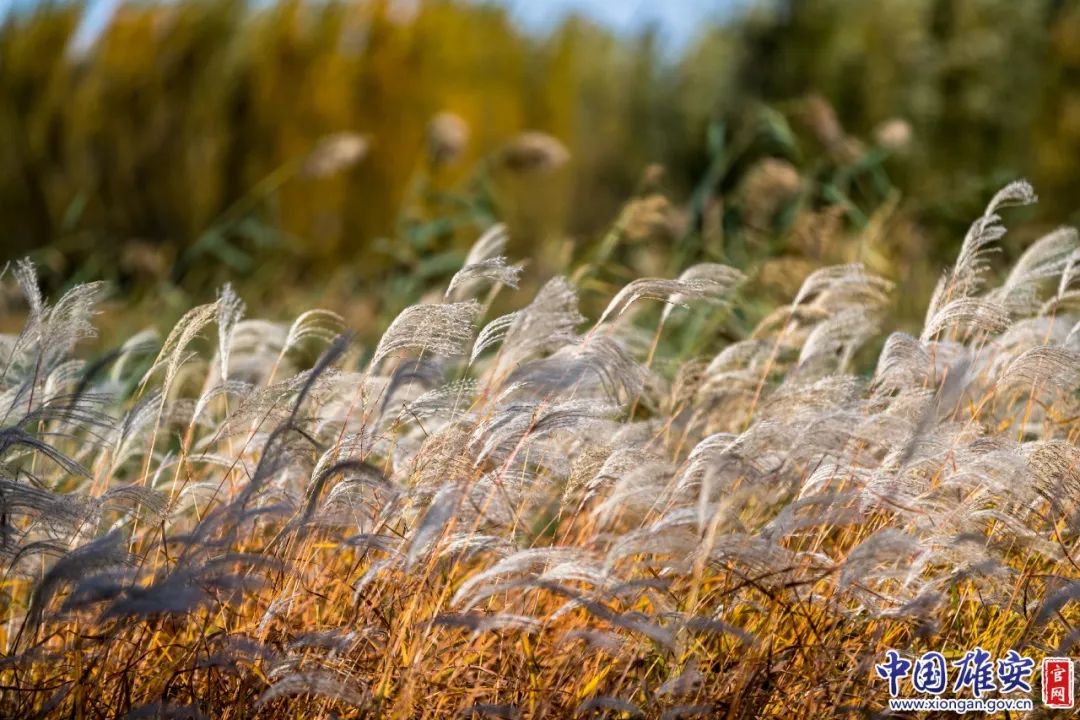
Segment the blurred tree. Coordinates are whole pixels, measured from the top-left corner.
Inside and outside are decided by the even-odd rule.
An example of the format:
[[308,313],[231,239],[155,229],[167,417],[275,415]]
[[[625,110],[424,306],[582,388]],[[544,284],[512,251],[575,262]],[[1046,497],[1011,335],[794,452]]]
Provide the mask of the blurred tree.
[[[855,228],[873,225],[875,208],[897,187],[925,225],[943,229],[929,239],[929,263],[947,262],[967,221],[1003,181],[1027,174],[1044,199],[1036,213],[1049,219],[1075,214],[1080,138],[1080,12],[1076,0],[819,0],[774,0],[701,31],[700,39],[673,56],[650,30],[634,38],[619,38],[580,18],[570,18],[546,37],[524,34],[500,7],[457,0],[282,0],[272,4],[227,0],[149,0],[123,4],[94,44],[71,45],[84,7],[76,2],[35,3],[9,14],[0,30],[0,221],[5,260],[35,249],[53,278],[110,277],[132,286],[167,275],[191,289],[254,273],[286,281],[345,267],[364,280],[388,270],[440,272],[496,214],[511,220],[519,243],[542,243],[554,258],[604,236],[626,199],[646,190],[693,201],[687,218],[674,212],[666,242],[679,242],[679,262],[697,254],[777,252],[776,238],[750,237],[739,228],[751,212],[743,178],[768,157],[783,159],[811,181],[793,205],[840,204]],[[569,151],[564,170],[527,181],[494,171],[507,142],[526,130],[546,132]],[[304,159],[327,135],[362,136],[365,150],[333,173],[303,173]],[[442,110],[457,116],[469,136],[452,164],[430,162],[428,122]],[[775,230],[789,227],[798,214],[784,211]]]

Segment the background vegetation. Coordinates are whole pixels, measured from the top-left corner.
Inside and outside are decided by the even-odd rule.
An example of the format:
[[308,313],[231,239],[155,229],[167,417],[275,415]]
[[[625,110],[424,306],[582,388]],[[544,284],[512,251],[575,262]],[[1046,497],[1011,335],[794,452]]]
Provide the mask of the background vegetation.
[[[780,213],[795,198],[800,209],[844,205],[843,229],[862,233],[884,203],[880,271],[905,284],[933,274],[953,255],[965,226],[994,188],[1020,175],[1030,178],[1043,198],[1031,232],[1075,218],[1080,128],[1080,7],[1060,0],[887,0],[871,5],[853,0],[765,3],[707,29],[688,47],[664,48],[654,34],[625,39],[573,18],[542,38],[524,34],[498,6],[441,0],[405,7],[390,1],[310,2],[125,2],[94,43],[72,43],[85,7],[79,3],[35,3],[9,14],[0,33],[0,225],[4,260],[32,253],[49,289],[90,277],[112,279],[130,305],[150,293],[159,314],[164,300],[173,313],[230,278],[263,307],[306,308],[308,289],[317,278],[321,303],[344,310],[349,298],[396,276],[398,304],[412,300],[407,279],[421,274],[444,279],[482,227],[498,216],[511,224],[513,250],[543,246],[540,277],[599,243],[628,198],[657,191],[673,203],[663,209],[668,232],[651,235],[661,252],[678,245],[682,257],[747,262],[791,254],[807,256],[784,235],[798,212]],[[570,163],[538,178],[494,161],[501,147],[525,130],[545,131],[566,146]],[[795,190],[747,211],[746,177],[763,157],[781,158],[799,171]],[[305,173],[302,159],[329,133],[363,135],[363,156],[331,173]],[[468,129],[455,151],[434,159],[428,129],[433,114],[453,112]],[[764,210],[777,211],[747,249],[744,228]],[[350,310],[357,326],[387,312],[379,303]],[[705,209],[717,216],[710,236]],[[773,184],[792,180],[773,171]]]

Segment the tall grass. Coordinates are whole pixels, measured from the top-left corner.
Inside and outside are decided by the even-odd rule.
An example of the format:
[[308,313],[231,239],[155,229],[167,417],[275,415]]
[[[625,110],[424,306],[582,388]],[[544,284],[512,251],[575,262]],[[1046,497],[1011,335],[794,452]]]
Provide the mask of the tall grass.
[[972,646],[1067,655],[1076,639],[1079,468],[1077,388],[1080,383],[1080,239],[1068,228],[1034,242],[1000,283],[991,284],[990,254],[1003,235],[1002,210],[1035,201],[1032,187],[1019,181],[998,192],[964,238],[958,259],[938,284],[920,332],[888,335],[871,375],[859,373],[859,353],[873,346],[890,310],[892,285],[855,263],[821,268],[742,337],[713,342],[713,356],[679,358],[667,338],[693,327],[730,335],[745,274],[722,264],[691,265],[674,278],[635,278],[591,321],[581,313],[574,282],[554,276],[512,314],[492,317],[492,302],[519,282],[502,227],[489,229],[445,291],[402,311],[372,348],[352,339],[335,313],[313,309],[290,325],[252,318],[231,288],[187,313],[164,339],[141,333],[115,349],[90,352],[100,285],[80,285],[51,303],[38,292],[33,264],[18,262],[5,272],[24,294],[29,314],[23,331],[0,340],[0,521],[4,575],[0,707],[8,717],[752,717],[863,715],[881,710],[885,689],[871,669],[886,649],[959,651]]

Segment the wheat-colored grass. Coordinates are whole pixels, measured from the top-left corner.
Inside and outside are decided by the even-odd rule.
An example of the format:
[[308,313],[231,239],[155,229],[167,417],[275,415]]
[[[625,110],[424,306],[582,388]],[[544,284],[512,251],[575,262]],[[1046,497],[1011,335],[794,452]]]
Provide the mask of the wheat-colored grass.
[[[438,303],[408,307],[366,351],[325,310],[307,313],[291,326],[246,318],[244,304],[226,287],[215,303],[192,309],[162,342],[139,335],[112,353],[93,353],[95,286],[80,286],[51,304],[39,295],[32,265],[19,262],[9,273],[27,297],[28,318],[22,334],[0,338],[0,524],[4,565],[0,674],[2,713],[9,717],[415,718],[484,717],[815,717],[871,714],[883,708],[885,687],[872,673],[884,650],[961,652],[971,646],[1066,654],[1076,638],[1070,601],[1079,596],[1078,564],[1080,325],[1075,303],[1080,240],[1069,230],[1034,244],[999,287],[988,287],[987,252],[1003,233],[999,210],[1035,200],[1030,186],[1016,182],[997,195],[972,227],[955,266],[942,277],[921,333],[888,336],[871,377],[856,373],[856,354],[876,337],[889,308],[891,285],[855,264],[812,272],[790,303],[767,315],[749,336],[677,367],[656,360],[666,332],[691,316],[732,312],[744,274],[715,264],[690,267],[676,277],[631,281],[591,325],[579,312],[574,284],[557,276],[511,316],[489,317],[495,292],[519,279],[498,229],[485,236]],[[297,366],[314,347],[322,354],[313,367]]]

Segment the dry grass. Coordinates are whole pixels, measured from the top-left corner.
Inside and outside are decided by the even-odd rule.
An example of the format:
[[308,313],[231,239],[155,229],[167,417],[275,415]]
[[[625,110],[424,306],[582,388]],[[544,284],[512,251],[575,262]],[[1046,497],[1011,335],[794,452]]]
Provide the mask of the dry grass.
[[0,502],[3,536],[2,706],[8,717],[617,717],[808,717],[873,714],[883,708],[885,687],[871,669],[887,648],[956,653],[979,643],[994,652],[1066,653],[1074,640],[1068,602],[1077,595],[1078,387],[1080,380],[1076,232],[1063,230],[1033,245],[1000,287],[987,287],[987,252],[1003,233],[998,209],[1035,200],[1026,183],[1005,188],[971,229],[955,268],[943,276],[920,337],[897,333],[887,339],[871,378],[856,374],[855,354],[879,334],[892,286],[854,264],[811,273],[793,299],[719,354],[672,367],[661,358],[666,333],[691,317],[731,312],[743,274],[719,265],[692,266],[676,279],[639,279],[629,284],[591,327],[579,312],[574,285],[555,277],[525,307],[504,318],[487,317],[496,292],[519,278],[497,229],[482,238],[441,302],[405,309],[371,352],[357,347],[331,312],[308,312],[291,326],[244,318],[244,304],[226,287],[216,303],[192,309],[164,341],[141,335],[96,362],[73,360],[77,343],[91,337],[97,286],[80,286],[50,306],[37,293],[32,265],[11,268],[31,308],[22,334],[0,338]]

